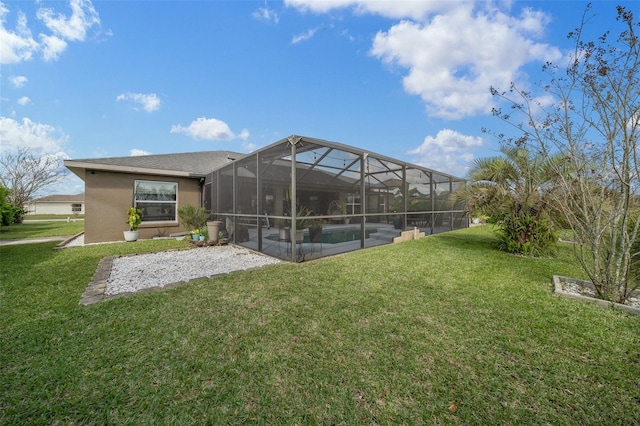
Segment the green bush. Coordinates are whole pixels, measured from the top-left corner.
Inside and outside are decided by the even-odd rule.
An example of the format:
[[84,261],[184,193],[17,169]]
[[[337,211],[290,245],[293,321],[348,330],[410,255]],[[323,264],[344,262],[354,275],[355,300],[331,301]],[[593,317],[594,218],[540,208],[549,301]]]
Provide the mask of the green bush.
[[5,186],[0,185],[0,224],[3,226],[8,226],[15,223],[21,223],[24,215],[26,213],[23,209],[19,207],[14,204],[7,201],[7,197],[10,191]]
[[203,207],[191,205],[186,205],[179,208],[178,213],[179,220],[181,224],[186,231],[190,231],[196,229],[204,228],[209,217],[209,214]]
[[557,235],[552,229],[551,224],[548,220],[525,214],[518,216],[508,216],[503,217],[496,232],[499,242],[499,248],[504,251],[516,254],[538,256],[547,254],[553,251],[554,246],[558,239]]
[[1,207],[0,213],[1,215],[1,226],[8,226],[15,223],[20,223],[23,213],[21,209],[10,203],[7,203]]

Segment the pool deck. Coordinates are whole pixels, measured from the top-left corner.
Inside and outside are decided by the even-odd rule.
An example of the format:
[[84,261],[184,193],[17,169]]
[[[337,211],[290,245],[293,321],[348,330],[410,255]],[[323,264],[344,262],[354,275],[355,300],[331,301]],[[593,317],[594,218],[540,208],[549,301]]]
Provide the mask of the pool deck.
[[[331,244],[327,243],[298,243],[299,259],[303,256],[305,260],[311,260],[323,257],[330,256],[361,249],[361,240],[357,240]],[[279,228],[262,227],[262,253],[284,260],[290,260],[287,254],[291,248],[291,243],[284,241],[278,241]],[[365,240],[365,248],[373,247],[392,243],[394,237],[400,236],[401,230],[394,228],[392,224],[376,223],[366,224],[366,230],[375,230]],[[330,231],[353,230],[360,231],[360,224],[332,224],[323,226],[323,233]],[[236,244],[258,251],[257,228],[249,229],[249,240]],[[426,228],[426,234],[430,235],[430,229]],[[308,229],[305,229],[305,236],[308,235]],[[420,230],[424,232],[425,228]]]

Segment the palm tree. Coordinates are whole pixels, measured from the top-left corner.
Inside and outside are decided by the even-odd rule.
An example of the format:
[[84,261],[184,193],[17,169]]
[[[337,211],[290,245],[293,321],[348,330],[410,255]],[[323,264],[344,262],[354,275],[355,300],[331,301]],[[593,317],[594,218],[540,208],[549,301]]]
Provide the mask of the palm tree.
[[477,159],[469,173],[469,184],[458,195],[458,199],[465,200],[469,211],[475,214],[481,213],[492,217],[499,225],[498,235],[501,242],[500,247],[506,251],[525,254],[540,254],[550,247],[556,239],[551,229],[550,217],[552,212],[548,199],[549,192],[553,191],[554,176],[552,163],[560,160],[560,156],[546,157],[539,155],[532,155],[526,148],[501,146],[502,156]]

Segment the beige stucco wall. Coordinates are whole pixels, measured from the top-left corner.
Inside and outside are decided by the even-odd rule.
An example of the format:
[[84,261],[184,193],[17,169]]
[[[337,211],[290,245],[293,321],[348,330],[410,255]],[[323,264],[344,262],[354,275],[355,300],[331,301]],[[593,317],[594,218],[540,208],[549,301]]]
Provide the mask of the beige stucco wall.
[[[138,179],[145,180],[178,182],[178,207],[189,204],[197,206],[201,205],[199,183],[198,179],[136,174],[129,174],[87,170],[85,176],[85,226],[84,243],[91,243],[113,241],[124,241],[123,231],[129,230],[126,222],[128,209],[132,206],[133,202],[134,181]],[[183,231],[182,227],[176,222],[166,222],[147,224],[143,222],[138,229],[140,239],[147,239],[159,236],[168,236],[172,233]]]
[[[44,214],[51,214],[68,215],[72,217],[76,214],[84,214],[84,203],[76,202],[42,202],[34,201],[36,202],[29,203],[27,207],[28,212],[27,215]],[[72,204],[81,204],[81,211],[77,212],[72,211]]]

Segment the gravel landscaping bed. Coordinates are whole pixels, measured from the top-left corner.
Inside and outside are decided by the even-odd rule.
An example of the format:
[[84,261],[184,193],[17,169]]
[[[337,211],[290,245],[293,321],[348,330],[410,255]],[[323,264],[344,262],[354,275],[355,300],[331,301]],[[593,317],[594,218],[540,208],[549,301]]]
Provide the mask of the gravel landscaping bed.
[[119,257],[114,259],[110,275],[106,282],[105,295],[112,295],[122,293],[130,293],[149,288],[160,287],[173,283],[249,269],[280,263],[280,260],[240,247],[227,245],[228,246],[205,247],[190,249]]

